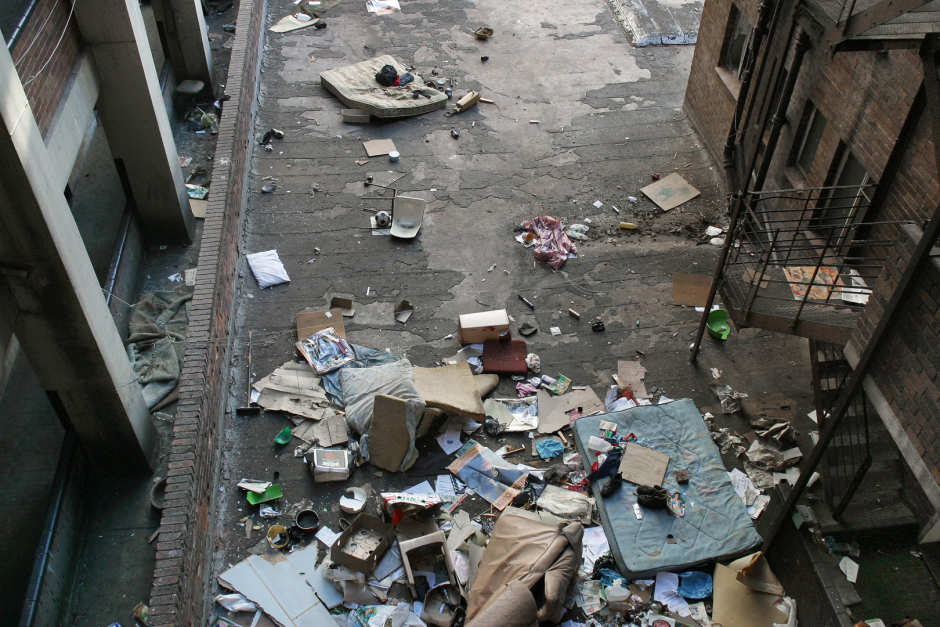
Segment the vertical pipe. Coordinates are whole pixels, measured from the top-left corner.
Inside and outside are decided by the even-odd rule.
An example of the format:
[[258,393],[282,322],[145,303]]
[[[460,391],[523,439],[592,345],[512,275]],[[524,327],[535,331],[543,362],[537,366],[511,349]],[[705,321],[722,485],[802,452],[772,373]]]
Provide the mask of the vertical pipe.
[[[767,23],[770,16],[770,0],[762,0],[758,9],[759,16],[745,61],[746,66],[741,77],[741,83],[730,129],[724,147],[724,166],[729,187],[733,192],[738,190],[736,173],[734,165],[734,146],[737,140],[740,129],[739,124],[748,95],[751,83],[752,71],[756,63],[764,37],[768,30]],[[781,5],[783,0],[778,0],[777,7]],[[764,70],[761,64],[760,71]],[[777,14],[775,10],[775,19]]]
[[782,127],[786,119],[786,112],[789,107],[796,81],[797,81],[805,53],[809,47],[809,39],[805,32],[801,29],[794,46],[794,55],[782,94],[772,119],[770,136],[760,165],[754,187],[754,191],[761,191],[775,151]]

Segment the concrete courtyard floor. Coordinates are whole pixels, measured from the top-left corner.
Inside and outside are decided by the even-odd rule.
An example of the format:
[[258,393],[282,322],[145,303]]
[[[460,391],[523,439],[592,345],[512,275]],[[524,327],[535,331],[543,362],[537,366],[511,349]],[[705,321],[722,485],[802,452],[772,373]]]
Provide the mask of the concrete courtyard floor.
[[[287,504],[309,499],[326,525],[338,530],[338,498],[347,486],[369,484],[377,491],[408,487],[426,479],[419,471],[391,474],[363,464],[347,482],[315,484],[304,463],[272,442],[286,422],[281,415],[237,416],[234,408],[245,404],[248,333],[252,332],[252,371],[257,379],[295,356],[295,315],[306,307],[325,309],[334,295],[354,299],[357,313],[344,321],[350,342],[406,356],[414,365],[428,367],[457,352],[457,315],[505,307],[514,319],[513,332],[525,321],[540,328],[527,342],[548,375],[563,374],[604,396],[619,360],[639,360],[647,368],[646,386],[674,399],[690,398],[704,411],[717,405],[708,368],[718,367],[735,389],[759,399],[772,396],[791,402],[803,450],[808,453],[812,388],[805,341],[753,329],[733,333],[725,344],[706,338],[697,366],[688,364],[688,348],[701,316],[691,308],[672,305],[672,273],[712,273],[719,249],[702,243],[704,228],[720,222],[725,206],[720,178],[681,110],[693,47],[631,48],[603,0],[553,4],[490,0],[433,2],[406,0],[400,12],[378,17],[365,11],[365,2],[347,1],[326,14],[327,28],[267,34],[255,139],[273,126],[287,133],[268,153],[255,146],[241,252],[278,250],[292,283],[261,291],[242,257],[230,393],[224,429],[214,574],[245,558],[264,536],[259,530],[247,537],[239,521],[252,512],[235,484],[245,477],[281,482]],[[342,104],[319,84],[319,72],[389,53],[424,78],[455,78],[454,100],[472,88],[493,101],[448,118],[443,110],[401,120],[349,126],[341,121]],[[557,272],[534,263],[533,254],[513,239],[520,222],[548,214],[568,224],[590,219],[589,241],[579,243],[580,255]],[[430,202],[421,231],[411,243],[370,234],[367,208],[390,209],[388,200],[361,200],[367,174],[407,195],[420,194]],[[664,175],[678,170],[702,195],[665,214],[644,198],[631,205],[654,171]],[[392,138],[402,156],[396,164],[377,156],[364,165],[363,140]],[[289,0],[272,0],[266,20],[270,26],[294,8]],[[407,324],[395,323],[392,309],[405,298],[417,307]],[[718,417],[721,424],[741,433],[749,430],[743,417]],[[473,30],[486,24],[496,32],[488,42],[474,39]],[[515,396],[515,383],[505,376],[495,396]],[[424,458],[440,451],[431,438],[418,444]],[[278,183],[274,194],[259,193],[269,176]],[[639,232],[620,231],[619,220],[638,223]],[[591,332],[591,321],[600,317],[607,327],[604,333]],[[502,443],[528,441],[524,434],[499,438]],[[473,438],[494,448],[501,445],[480,433]],[[466,504],[471,514],[483,509],[479,499]],[[521,293],[537,305],[532,311],[516,296]],[[450,457],[431,466],[431,475],[449,463]],[[509,459],[531,462],[529,450]],[[569,307],[581,313],[580,321],[566,314]]]

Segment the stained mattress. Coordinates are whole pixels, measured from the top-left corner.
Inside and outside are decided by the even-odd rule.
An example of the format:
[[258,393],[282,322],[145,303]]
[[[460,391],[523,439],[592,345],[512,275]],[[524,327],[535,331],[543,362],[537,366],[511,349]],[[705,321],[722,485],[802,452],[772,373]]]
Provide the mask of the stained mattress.
[[[685,399],[665,404],[635,407],[621,412],[579,418],[573,425],[576,443],[583,460],[594,459],[593,453],[588,456],[587,444],[591,435],[600,435],[600,421],[616,422],[619,437],[633,432],[638,438],[647,437],[655,450],[668,454],[670,459],[663,484],[667,489],[685,494],[685,517],[678,518],[662,510],[642,509],[643,520],[636,519],[633,506],[636,502],[635,484],[624,482],[623,487],[608,499],[601,498],[600,489],[608,479],[596,481],[592,488],[614,559],[624,575],[630,579],[647,578],[661,571],[677,571],[715,560],[721,560],[746,553],[762,542],[754,527],[742,501],[736,494],[714,443],[699,412],[691,400]],[[676,484],[675,470],[685,470],[691,475],[688,485]],[[669,541],[670,534],[676,543]]]
[[[386,65],[394,66],[400,75],[407,71],[402,64],[389,55],[385,55],[348,66],[322,72],[320,76],[321,84],[325,87],[347,106],[365,111],[376,117],[391,118],[417,115],[445,107],[447,98],[445,94],[429,86],[425,86],[423,80],[415,74],[415,80],[402,87],[383,87],[376,82],[375,75]],[[414,99],[414,92],[429,94],[430,98],[423,96]]]

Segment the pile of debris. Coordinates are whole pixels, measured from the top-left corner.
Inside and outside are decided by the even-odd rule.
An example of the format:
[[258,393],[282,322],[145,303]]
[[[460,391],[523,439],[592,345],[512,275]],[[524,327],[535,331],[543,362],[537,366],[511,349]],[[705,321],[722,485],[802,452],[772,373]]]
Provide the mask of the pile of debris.
[[[301,311],[296,318],[299,361],[289,361],[250,385],[250,404],[240,413],[283,415],[290,422],[274,436],[280,447],[295,441],[293,456],[307,465],[315,482],[347,481],[357,466],[367,463],[382,471],[432,477],[400,492],[376,492],[369,483],[348,488],[338,504],[344,515],[337,531],[322,523],[308,499],[288,505],[279,483],[247,479],[239,480],[251,513],[240,521],[249,539],[255,530],[264,536],[248,557],[220,574],[219,612],[262,612],[279,625],[291,627],[337,624],[352,627],[459,625],[506,627],[552,621],[566,625],[709,625],[709,615],[725,626],[743,624],[738,606],[745,599],[775,623],[795,625],[795,607],[758,553],[710,571],[660,572],[646,579],[628,580],[617,567],[605,527],[600,525],[597,498],[609,498],[624,482],[639,481],[625,469],[658,455],[648,438],[616,433],[616,424],[602,421],[599,433],[580,451],[572,444],[573,425],[582,418],[674,402],[661,393],[656,401],[644,384],[646,370],[639,362],[619,361],[614,381],[603,401],[590,387],[577,385],[567,377],[541,374],[542,363],[523,340],[512,339],[512,320],[504,309],[459,316],[457,334],[464,347],[432,368],[415,367],[405,357],[349,343],[343,320],[355,316],[355,303],[336,297],[328,310]],[[638,508],[649,515],[662,506],[678,517],[684,516],[683,493],[637,484]],[[764,446],[750,459],[755,468],[780,469],[780,463]],[[517,396],[503,399],[494,394],[502,376],[512,378]],[[752,497],[747,475],[730,475],[744,500]],[[419,455],[418,439],[434,437],[439,451]],[[613,475],[619,467],[621,473],[592,496],[591,484]],[[512,435],[527,434],[532,446],[514,446]],[[786,432],[773,425],[764,425],[768,435]],[[529,324],[517,331],[536,331]]]

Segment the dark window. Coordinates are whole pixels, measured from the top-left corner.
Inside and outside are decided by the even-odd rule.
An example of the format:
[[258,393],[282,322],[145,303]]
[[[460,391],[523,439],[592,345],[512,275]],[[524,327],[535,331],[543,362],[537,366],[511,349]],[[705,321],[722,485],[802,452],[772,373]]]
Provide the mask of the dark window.
[[829,235],[834,246],[843,246],[843,255],[848,244],[852,242],[857,223],[865,218],[864,214],[870,202],[871,185],[875,185],[865,167],[845,144],[841,144],[837,155],[831,184],[834,186],[815,212],[812,226]]
[[827,122],[825,118],[812,102],[808,100],[804,117],[804,130],[799,142],[799,148],[795,162],[804,175],[808,176],[824,130]]
[[3,35],[4,41],[8,46],[21,19],[30,3],[30,0],[0,0],[0,31]]
[[722,65],[738,77],[742,73],[744,59],[752,31],[751,26],[740,10],[733,6],[729,22],[731,26],[725,49],[725,53]]

